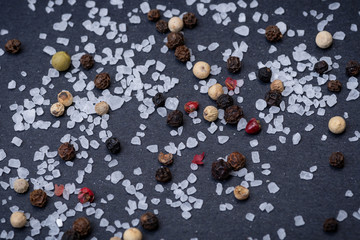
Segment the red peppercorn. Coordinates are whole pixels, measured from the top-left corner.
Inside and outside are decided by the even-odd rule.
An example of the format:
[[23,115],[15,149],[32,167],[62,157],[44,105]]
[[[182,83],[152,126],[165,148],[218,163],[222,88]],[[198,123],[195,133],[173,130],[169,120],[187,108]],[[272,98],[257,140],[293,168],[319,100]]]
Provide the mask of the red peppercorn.
[[94,198],[94,194],[89,188],[85,187],[81,189],[78,195],[78,198],[81,203],[92,202],[93,202]]
[[245,130],[248,134],[254,134],[258,133],[261,129],[260,121],[254,118],[252,118],[247,124]]
[[184,106],[184,110],[188,113],[190,113],[197,110],[199,105],[200,104],[196,101],[191,101],[187,102]]
[[235,89],[237,84],[237,80],[233,79],[229,77],[227,77],[225,81],[225,85],[226,85],[229,91],[233,90]]

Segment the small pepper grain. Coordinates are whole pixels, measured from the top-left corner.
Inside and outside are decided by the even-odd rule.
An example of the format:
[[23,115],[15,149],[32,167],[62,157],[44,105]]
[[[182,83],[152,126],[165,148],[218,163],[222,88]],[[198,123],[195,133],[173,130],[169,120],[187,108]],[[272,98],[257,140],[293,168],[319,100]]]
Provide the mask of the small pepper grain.
[[17,228],[22,228],[26,225],[27,221],[25,214],[22,212],[17,211],[13,212],[10,218],[10,222],[12,226],[12,227]]
[[171,112],[167,115],[167,124],[172,127],[179,127],[183,125],[183,114],[182,112],[178,110],[175,110]]
[[270,26],[266,27],[265,32],[266,39],[271,42],[277,42],[281,40],[283,36],[279,28],[275,25],[268,25]]
[[93,56],[89,54],[84,54],[80,59],[81,66],[85,69],[87,70],[91,69],[94,65],[95,62]]
[[225,113],[224,118],[227,123],[232,124],[237,124],[243,116],[244,115],[243,112],[242,108],[236,105],[233,105],[225,109]]
[[59,102],[52,104],[51,109],[50,107],[50,112],[53,116],[58,117],[62,116],[64,114],[65,108],[63,104]]
[[185,42],[183,34],[178,32],[172,32],[167,35],[167,41],[166,46],[170,49],[174,49],[179,46],[184,45],[184,41]]
[[185,14],[184,14],[182,18],[183,18],[184,26],[187,28],[191,29],[195,27],[197,23],[197,19],[194,13],[189,12]]
[[47,195],[43,190],[39,189],[35,190],[30,193],[30,201],[33,206],[39,207],[41,208],[45,206],[47,202]]
[[239,185],[235,187],[234,191],[234,195],[236,199],[240,200],[244,200],[248,199],[249,195],[249,189],[240,185]]
[[226,94],[221,94],[223,95],[220,95],[216,101],[218,108],[222,109],[226,109],[228,107],[233,105],[234,104],[234,100],[233,99],[230,95]]
[[142,240],[142,234],[140,230],[136,228],[130,228],[126,230],[123,234],[123,240]]
[[89,220],[85,217],[80,217],[75,220],[73,224],[73,229],[80,234],[81,237],[84,237],[90,234],[91,230],[91,225]]
[[234,56],[230,56],[227,60],[227,68],[229,72],[234,73],[239,72],[241,69],[242,64],[239,58]]
[[28,181],[25,179],[16,179],[13,184],[14,191],[18,193],[24,193],[28,191],[29,185]]
[[334,152],[330,155],[329,160],[330,165],[336,168],[343,168],[344,166],[344,155],[340,152]]
[[218,116],[218,109],[216,107],[212,106],[208,106],[204,109],[203,114],[204,119],[210,122],[213,122],[217,120]]
[[327,87],[329,91],[334,92],[340,92],[342,88],[342,85],[340,81],[338,80],[329,80],[327,84]]
[[116,154],[120,152],[121,148],[120,141],[115,137],[111,137],[106,140],[105,144],[107,148],[111,153]]
[[186,62],[190,60],[190,51],[185,45],[181,45],[181,46],[176,47],[175,53],[175,57],[180,61],[182,62]]
[[240,169],[245,167],[246,163],[246,159],[244,155],[238,152],[232,152],[227,158],[227,162],[229,166],[230,166],[232,170],[237,171]]
[[163,107],[165,105],[166,99],[162,93],[158,92],[152,99],[153,102],[156,108],[161,107]]
[[222,159],[218,160],[217,160],[212,163],[212,167],[211,172],[214,179],[219,180],[224,180],[228,178],[230,173],[231,169],[227,163]]
[[281,92],[279,93],[283,92],[284,88],[283,82],[281,80],[277,79],[273,81],[270,86],[270,89],[274,91],[275,90]]
[[183,28],[184,24],[182,19],[178,17],[173,17],[169,20],[168,25],[168,27],[171,32],[176,32],[174,33],[180,32]]
[[13,54],[14,54],[18,53],[21,49],[21,42],[17,39],[11,39],[13,40],[8,40],[6,44],[5,43],[5,48],[6,52]]
[[67,230],[63,235],[61,239],[62,240],[80,240],[82,239],[79,233],[73,229],[69,229],[71,230]]
[[270,91],[266,93],[265,97],[265,101],[266,101],[268,106],[279,106],[282,100],[282,96],[280,92],[275,90],[270,90]]
[[351,60],[346,64],[346,72],[348,76],[357,76],[359,74],[360,70],[360,65],[357,61]]
[[197,61],[193,67],[193,74],[199,79],[206,79],[210,74],[210,69],[211,69],[209,64],[203,61]]
[[155,22],[159,20],[160,18],[160,11],[157,9],[152,9],[148,12],[147,17],[149,21],[151,21]]
[[143,228],[147,230],[154,230],[158,228],[159,224],[159,223],[158,219],[156,215],[150,212],[147,212],[140,217],[140,221]]
[[258,76],[259,80],[260,80],[265,83],[269,83],[271,81],[272,73],[271,69],[266,67],[265,67],[258,69]]
[[95,105],[95,112],[99,115],[101,116],[107,114],[109,111],[109,106],[107,102],[103,101],[100,102]]
[[64,142],[66,143],[61,144],[59,148],[58,149],[58,153],[59,157],[65,161],[70,161],[74,159],[76,155],[76,152],[74,146],[68,142]]
[[340,134],[344,132],[346,127],[346,124],[345,119],[340,116],[335,116],[331,118],[328,123],[328,127],[331,132],[335,134]]
[[165,33],[169,31],[168,27],[168,23],[164,20],[158,20],[156,23],[156,30],[161,33]]
[[71,59],[68,53],[64,51],[61,51],[57,52],[52,56],[51,63],[54,68],[59,71],[65,71],[70,68],[71,63]]
[[97,74],[94,80],[95,87],[99,89],[103,90],[109,87],[111,82],[110,75],[108,73],[104,72],[103,73]]
[[318,33],[315,40],[316,44],[319,48],[325,49],[331,46],[333,41],[332,34],[326,31],[322,31]]
[[223,88],[221,84],[218,83],[213,85],[208,89],[208,94],[211,99],[216,101],[219,97],[220,96],[223,94],[224,94],[224,92]]
[[171,181],[172,177],[172,175],[170,169],[167,167],[159,167],[161,168],[157,169],[155,176],[155,179],[160,182],[165,183]]
[[318,62],[314,65],[314,68],[315,72],[320,73],[318,74],[322,74],[328,70],[328,65],[326,61],[323,60]]
[[328,232],[335,232],[337,231],[338,223],[336,219],[334,218],[328,218],[328,220],[327,218],[323,224],[323,231]]
[[66,107],[70,106],[73,102],[73,97],[71,93],[68,91],[64,90],[59,93],[58,92],[57,99],[58,97],[58,102],[62,104]]
[[171,165],[173,162],[173,155],[170,153],[165,154],[161,152],[160,152],[158,156],[158,161],[163,164],[166,165]]

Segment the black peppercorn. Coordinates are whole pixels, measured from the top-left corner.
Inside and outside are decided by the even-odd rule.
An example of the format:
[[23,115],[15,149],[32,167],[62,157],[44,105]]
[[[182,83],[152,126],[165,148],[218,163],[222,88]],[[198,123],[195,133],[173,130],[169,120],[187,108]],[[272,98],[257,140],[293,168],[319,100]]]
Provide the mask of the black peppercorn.
[[66,231],[63,235],[61,239],[62,240],[78,240],[82,239],[79,233],[73,229],[69,229],[71,230]]
[[73,229],[79,233],[81,237],[85,237],[85,236],[89,235],[89,234],[91,230],[91,225],[89,220],[85,217],[80,217],[75,220],[73,224]]
[[320,73],[318,74],[323,74],[324,72],[328,70],[328,65],[326,61],[322,60],[322,61],[317,62],[314,67],[315,72]]
[[169,31],[168,24],[165,20],[158,20],[156,23],[156,30],[161,33],[165,33]]
[[242,168],[244,168],[246,163],[246,159],[244,155],[238,152],[233,152],[228,156],[227,161],[228,165],[233,169],[231,170],[237,171]]
[[183,15],[183,20],[185,27],[191,29],[195,27],[197,23],[197,19],[194,13],[187,13]]
[[184,45],[184,37],[182,33],[178,33],[172,32],[167,35],[167,42],[166,44],[169,49],[174,49],[179,46]]
[[170,169],[166,167],[160,167],[156,172],[155,177],[157,181],[165,183],[166,182],[170,181],[172,179],[172,175]]
[[111,153],[115,154],[120,152],[121,148],[121,147],[120,143],[118,139],[114,137],[110,137],[110,138],[106,140],[105,144],[107,148]]
[[157,9],[153,9],[149,11],[147,15],[147,17],[149,21],[153,21],[155,22],[159,20],[160,18],[160,11]]
[[227,162],[226,162],[222,159],[218,160],[217,160],[212,163],[212,168],[211,172],[214,179],[219,180],[224,180],[228,178],[230,173],[231,169],[228,164]]
[[181,46],[176,47],[175,54],[176,58],[180,61],[182,62],[186,62],[190,60],[190,51],[185,45],[181,45]]
[[97,74],[94,81],[95,85],[95,87],[102,90],[108,88],[110,85],[110,78],[109,74],[104,72],[104,73]]
[[21,43],[20,41],[16,39],[11,39],[13,40],[8,40],[6,44],[5,43],[5,48],[6,52],[14,54],[19,52],[21,48],[19,47],[21,47]]
[[332,92],[340,92],[342,88],[342,85],[340,81],[338,80],[330,80],[329,82],[328,80],[327,86],[328,90]]
[[143,228],[147,230],[156,230],[154,229],[158,228],[159,223],[158,219],[156,215],[150,212],[147,212],[140,217],[140,221]]
[[165,104],[166,99],[162,93],[157,93],[152,99],[153,102],[156,108],[161,107],[163,107]]
[[84,54],[80,59],[81,66],[85,69],[87,69],[87,70],[92,68],[94,64],[94,59],[92,55],[88,54]]
[[216,101],[218,108],[222,109],[226,109],[228,107],[232,106],[234,103],[233,99],[230,95],[226,94],[221,94],[223,95],[220,95]]
[[271,69],[266,67],[265,67],[258,69],[258,77],[261,81],[265,83],[269,83],[271,81],[272,73]]
[[170,126],[175,127],[179,127],[183,125],[183,114],[182,112],[178,110],[175,110],[171,112],[167,115],[167,124]]
[[271,26],[266,27],[265,31],[265,35],[268,41],[272,42],[276,42],[281,40],[283,36],[280,30],[277,26],[273,25],[269,25]]
[[73,145],[68,142],[64,142],[66,143],[61,144],[59,148],[58,149],[58,153],[59,157],[65,161],[70,161],[74,159],[76,155],[75,149]]
[[344,166],[344,155],[340,152],[334,152],[330,155],[329,160],[329,162],[331,166],[338,168],[343,168]]
[[270,90],[270,91],[266,93],[265,97],[265,101],[266,101],[268,106],[279,106],[281,102],[282,98],[282,96],[280,92],[275,90]]
[[38,189],[33,191],[30,193],[30,201],[33,206],[39,207],[41,208],[45,206],[47,202],[47,194],[42,189]]
[[334,218],[330,218],[326,219],[323,225],[323,230],[326,232],[336,232],[337,230],[338,223],[336,219]]
[[243,111],[240,107],[236,105],[232,105],[232,106],[226,108],[224,118],[227,123],[232,124],[237,124],[239,121],[243,116]]
[[360,70],[360,65],[357,61],[351,60],[346,64],[346,71],[347,75],[352,76],[357,76],[359,74]]
[[235,73],[241,70],[241,65],[242,65],[240,60],[239,58],[234,56],[230,56],[227,60],[227,67],[229,71],[229,72],[234,73]]

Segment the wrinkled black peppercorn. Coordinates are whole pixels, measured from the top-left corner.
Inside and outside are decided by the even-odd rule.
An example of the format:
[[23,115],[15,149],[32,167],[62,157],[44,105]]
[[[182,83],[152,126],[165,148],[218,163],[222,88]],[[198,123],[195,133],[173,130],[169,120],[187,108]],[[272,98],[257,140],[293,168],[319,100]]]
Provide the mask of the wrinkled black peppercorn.
[[271,81],[272,73],[271,69],[266,67],[262,67],[264,68],[260,68],[258,72],[258,77],[261,81],[265,83],[269,83]]
[[241,65],[242,65],[240,60],[239,58],[234,56],[230,56],[227,61],[227,67],[229,71],[229,72],[234,73],[235,73],[241,70]]
[[160,167],[156,172],[155,177],[157,181],[165,183],[166,182],[170,181],[172,179],[172,175],[170,169],[166,167]]
[[322,60],[322,61],[317,62],[314,67],[315,72],[320,73],[318,74],[323,74],[324,72],[328,70],[328,65],[326,61]]
[[346,71],[347,75],[352,76],[357,76],[359,73],[360,69],[360,65],[357,61],[351,60],[346,64]]
[[140,217],[140,221],[143,228],[147,230],[156,230],[154,229],[158,228],[159,223],[158,219],[156,215],[150,212],[147,212]]
[[244,155],[238,152],[233,152],[228,156],[227,161],[228,165],[233,169],[231,170],[237,171],[242,168],[244,168],[246,163],[246,159]]
[[166,99],[162,93],[157,93],[152,99],[153,103],[154,103],[156,108],[161,107],[163,107],[165,104]]
[[176,58],[180,61],[182,62],[186,62],[190,60],[190,51],[185,45],[181,45],[181,46],[176,47],[175,54]]
[[175,127],[179,127],[183,125],[183,114],[182,112],[178,110],[175,110],[171,112],[167,115],[167,124],[170,126]]
[[227,162],[226,162],[222,159],[218,160],[217,160],[212,163],[212,168],[211,172],[214,179],[219,180],[224,180],[228,178],[230,173],[231,169],[228,164]]
[[266,93],[265,97],[265,101],[266,101],[268,106],[279,106],[281,102],[282,98],[282,96],[280,92],[275,90],[270,90],[270,91]]
[[236,105],[232,105],[232,106],[226,108],[224,118],[227,123],[232,124],[237,124],[239,121],[243,116],[243,111],[240,107]]
[[147,15],[147,17],[149,21],[153,21],[155,22],[160,19],[160,11],[157,9],[153,9],[149,11]]
[[5,43],[5,48],[6,52],[14,54],[19,52],[21,48],[21,42],[17,39],[11,39],[13,40],[8,40],[6,44]]
[[92,55],[88,54],[84,54],[80,59],[81,66],[85,69],[89,70],[90,69],[93,67],[94,63],[94,59]]
[[184,45],[184,37],[182,33],[178,33],[172,32],[167,35],[167,42],[166,44],[169,49],[174,49],[179,46]]
[[340,81],[338,80],[330,80],[329,82],[328,80],[327,86],[329,91],[334,92],[340,92],[342,88],[342,85]]
[[183,20],[185,27],[191,29],[195,27],[197,23],[197,19],[194,13],[187,13],[183,15]]
[[344,166],[344,155],[340,152],[334,152],[330,155],[329,160],[329,162],[331,166],[338,168],[343,168]]
[[63,235],[61,239],[62,240],[78,240],[82,239],[79,233],[73,229],[69,229],[71,230],[66,231]]
[[326,232],[336,232],[337,230],[338,223],[336,219],[334,218],[330,218],[326,219],[323,225],[323,230]]
[[158,20],[156,23],[156,30],[161,33],[165,33],[169,31],[168,25],[167,21],[163,20]]
[[277,26],[273,25],[269,25],[271,26],[266,27],[265,32],[266,30],[265,35],[268,41],[272,42],[276,42],[281,40],[283,36],[280,30]]
[[115,154],[120,152],[121,148],[121,147],[120,143],[118,139],[114,137],[110,137],[112,138],[107,139],[105,143],[107,148],[111,153]]
[[99,89],[103,90],[109,87],[110,85],[111,80],[110,79],[110,75],[108,73],[104,72],[103,73],[97,74],[94,80],[95,87]]
[[228,107],[232,106],[234,103],[233,99],[230,95],[226,94],[223,94],[219,96],[216,102],[218,107],[218,108],[222,109],[226,109]]

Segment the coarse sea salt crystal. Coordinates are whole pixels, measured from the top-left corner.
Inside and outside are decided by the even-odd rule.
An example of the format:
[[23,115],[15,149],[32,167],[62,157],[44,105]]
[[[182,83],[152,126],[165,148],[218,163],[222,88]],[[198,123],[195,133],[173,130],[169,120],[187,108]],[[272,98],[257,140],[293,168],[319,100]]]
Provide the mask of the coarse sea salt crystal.
[[220,144],[224,144],[225,143],[229,140],[229,136],[218,136],[218,141]]
[[295,133],[292,138],[293,145],[295,145],[299,144],[300,140],[301,140],[301,136],[300,133]]
[[345,197],[353,197],[354,194],[353,193],[351,190],[347,190],[345,194]]
[[260,156],[258,151],[255,151],[251,152],[251,155],[253,163],[259,163],[260,161]]
[[303,226],[305,223],[302,216],[300,215],[294,217],[295,225],[295,226],[300,227],[298,226]]
[[304,171],[300,171],[302,172],[298,175],[300,175],[300,179],[307,180],[312,180],[313,178],[313,174],[309,172]]
[[243,25],[241,26],[240,26],[234,29],[234,32],[240,35],[241,36],[248,36],[249,34],[249,27],[248,27],[244,25]]
[[268,185],[268,189],[270,193],[277,193],[280,189],[277,185],[276,183],[272,182],[271,181]]
[[266,101],[262,99],[258,99],[255,103],[255,106],[257,110],[262,111],[267,107],[267,105]]
[[338,40],[344,40],[346,35],[344,32],[340,31],[336,32],[335,32],[333,36],[333,39]]
[[23,140],[15,136],[15,138],[14,136],[11,142],[13,144],[17,146],[18,147],[20,147],[23,141]]
[[286,233],[284,228],[280,228],[277,230],[277,234],[280,240],[282,240],[286,238]]
[[328,10],[336,10],[340,7],[340,3],[339,2],[335,2],[330,4],[329,4],[328,8],[330,9]]
[[347,212],[343,210],[339,210],[338,214],[336,218],[337,221],[341,222],[345,220],[348,216]]
[[251,213],[247,213],[245,217],[247,219],[245,220],[252,221],[253,221],[255,217],[255,215]]

